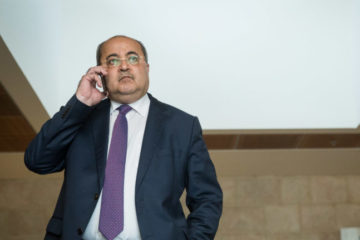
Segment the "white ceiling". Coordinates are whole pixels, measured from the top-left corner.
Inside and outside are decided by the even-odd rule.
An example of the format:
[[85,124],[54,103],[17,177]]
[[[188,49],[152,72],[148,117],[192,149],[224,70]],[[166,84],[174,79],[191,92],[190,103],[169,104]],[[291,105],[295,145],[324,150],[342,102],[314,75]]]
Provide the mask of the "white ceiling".
[[89,67],[95,65],[95,51],[98,44],[112,35],[124,34],[141,40],[148,49],[150,62],[150,92],[159,99],[198,116],[205,129],[261,129],[306,128],[356,128],[360,121],[360,0],[354,0],[274,0],[270,1],[256,0],[197,0],[170,1],[166,0],[139,0],[135,1],[115,0],[90,1],[0,0],[0,34],[51,116],[73,95],[79,80]]

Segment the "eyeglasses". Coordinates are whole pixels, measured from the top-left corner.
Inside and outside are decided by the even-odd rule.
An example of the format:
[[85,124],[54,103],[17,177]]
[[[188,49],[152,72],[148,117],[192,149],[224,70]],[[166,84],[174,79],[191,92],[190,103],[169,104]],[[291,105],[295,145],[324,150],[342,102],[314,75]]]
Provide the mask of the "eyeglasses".
[[125,59],[114,57],[109,58],[106,62],[107,67],[111,68],[120,66],[123,60],[124,60],[130,65],[137,65],[142,57],[137,55],[130,55],[125,58]]

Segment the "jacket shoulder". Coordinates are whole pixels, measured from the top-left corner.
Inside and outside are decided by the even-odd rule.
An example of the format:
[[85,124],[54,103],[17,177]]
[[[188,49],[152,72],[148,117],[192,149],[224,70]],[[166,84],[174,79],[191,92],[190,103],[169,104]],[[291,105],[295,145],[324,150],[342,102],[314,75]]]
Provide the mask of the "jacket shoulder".
[[165,114],[171,117],[174,117],[184,119],[192,120],[197,117],[195,116],[190,114],[178,108],[168,104],[160,101],[154,97],[150,94],[148,94],[150,99],[150,110],[160,111]]

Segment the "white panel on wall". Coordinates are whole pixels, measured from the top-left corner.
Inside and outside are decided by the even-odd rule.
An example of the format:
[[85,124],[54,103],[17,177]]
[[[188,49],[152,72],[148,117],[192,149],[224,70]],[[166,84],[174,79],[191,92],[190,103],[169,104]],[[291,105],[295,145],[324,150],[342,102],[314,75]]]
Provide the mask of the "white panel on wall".
[[296,0],[292,1],[280,0],[267,1],[255,0],[193,1],[143,0],[133,1],[115,0],[93,1],[76,1],[64,0],[56,4],[43,0],[26,0],[22,1],[0,0],[0,30],[3,38],[47,109],[51,116],[74,93],[79,80],[89,67],[95,65],[95,51],[98,44],[109,37],[118,34],[125,34],[141,40],[148,49],[150,64],[150,92],[157,98],[199,117],[204,128],[209,129],[331,128],[354,128],[360,123],[360,14],[360,0]]

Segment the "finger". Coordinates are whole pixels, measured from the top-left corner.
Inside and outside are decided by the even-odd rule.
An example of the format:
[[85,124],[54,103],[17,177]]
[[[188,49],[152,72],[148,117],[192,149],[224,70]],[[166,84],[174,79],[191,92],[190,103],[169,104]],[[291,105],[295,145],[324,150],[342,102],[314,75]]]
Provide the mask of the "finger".
[[100,74],[107,75],[107,69],[104,67],[100,65],[98,66],[97,66],[89,68],[86,74],[86,75],[91,74]]
[[103,88],[103,84],[102,77],[98,74],[91,74],[90,77],[91,77],[91,81],[93,81],[95,85],[96,82],[97,86],[98,86],[102,88]]
[[100,75],[96,74],[95,79],[96,82],[99,87],[103,88],[103,83]]
[[83,80],[84,81],[88,82],[92,87],[96,88],[96,85],[100,86],[98,87],[103,87],[102,81],[100,76],[99,75],[95,73],[91,73],[91,74],[84,75]]

